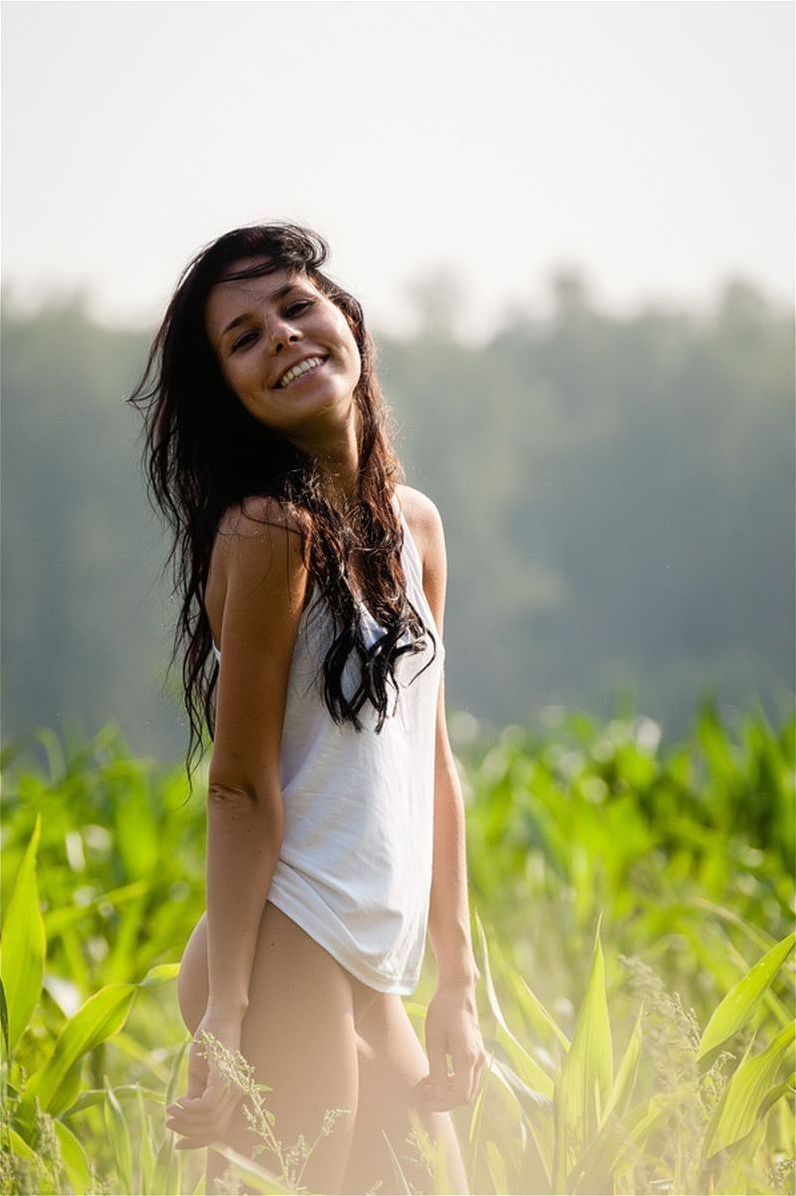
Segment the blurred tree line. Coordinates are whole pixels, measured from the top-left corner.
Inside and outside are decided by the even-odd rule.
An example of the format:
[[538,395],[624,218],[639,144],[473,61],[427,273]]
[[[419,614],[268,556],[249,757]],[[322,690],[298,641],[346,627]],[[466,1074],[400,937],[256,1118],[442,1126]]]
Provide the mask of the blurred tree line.
[[[634,709],[658,719],[672,742],[686,733],[701,694],[712,692],[722,704],[746,709],[757,698],[777,720],[793,701],[794,623],[793,481],[794,477],[793,312],[778,310],[748,281],[727,281],[708,316],[648,306],[628,318],[599,312],[577,272],[562,271],[552,277],[553,309],[543,320],[515,310],[484,345],[461,344],[444,312],[450,309],[451,278],[420,280],[414,292],[421,331],[408,340],[377,333],[382,384],[399,426],[397,446],[408,480],[435,499],[445,522],[449,564],[446,627],[448,707],[468,711],[487,727],[532,722],[545,706],[585,707],[599,717]],[[2,322],[3,416],[2,472],[3,732],[5,743],[40,725],[88,734],[115,718],[136,752],[175,759],[185,753],[186,727],[175,674],[164,686],[175,608],[162,567],[166,539],[147,503],[139,463],[139,421],[125,400],[142,369],[149,336],[100,326],[77,297],[22,315],[7,298]]]

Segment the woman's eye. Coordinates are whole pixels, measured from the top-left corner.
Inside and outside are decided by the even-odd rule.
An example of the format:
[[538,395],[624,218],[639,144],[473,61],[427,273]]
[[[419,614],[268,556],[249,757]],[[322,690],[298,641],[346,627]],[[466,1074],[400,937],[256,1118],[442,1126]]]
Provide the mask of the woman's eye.
[[252,337],[256,337],[256,335],[253,331],[245,334],[236,341],[233,345],[233,352],[237,351],[241,347],[245,345],[248,339]]
[[289,316],[296,314],[305,309],[313,305],[314,300],[305,300],[291,305],[285,312]]

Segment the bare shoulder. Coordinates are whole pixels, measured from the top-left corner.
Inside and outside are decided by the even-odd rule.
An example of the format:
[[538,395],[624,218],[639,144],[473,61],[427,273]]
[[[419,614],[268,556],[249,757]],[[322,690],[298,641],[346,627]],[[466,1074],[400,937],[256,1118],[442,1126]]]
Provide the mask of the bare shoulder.
[[291,560],[291,571],[297,569],[297,562],[301,559],[304,536],[304,527],[298,514],[272,496],[251,496],[228,508],[220,521],[213,549],[213,567],[221,577],[227,578],[231,568],[256,567],[259,563],[277,556]]
[[205,600],[205,605],[215,642],[220,643],[231,577],[234,573],[240,581],[257,589],[275,561],[279,561],[288,587],[298,584],[302,590],[306,572],[303,553],[304,529],[298,516],[276,498],[268,496],[251,496],[226,510],[220,521],[213,546]]
[[419,548],[421,540],[425,544],[444,535],[440,512],[432,499],[418,489],[404,485],[396,485],[398,498]]

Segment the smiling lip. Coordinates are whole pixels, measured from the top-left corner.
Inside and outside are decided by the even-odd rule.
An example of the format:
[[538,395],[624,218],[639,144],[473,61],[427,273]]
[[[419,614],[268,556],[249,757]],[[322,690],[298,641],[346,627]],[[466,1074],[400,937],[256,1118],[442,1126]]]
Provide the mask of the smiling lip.
[[[319,353],[311,353],[306,355],[290,365],[283,371],[273,389],[284,389],[292,385],[319,368],[328,361],[328,355],[324,355]],[[312,358],[321,358],[320,365],[313,367],[309,370],[302,373],[299,377],[294,379],[286,385],[282,385],[281,380],[290,370]]]

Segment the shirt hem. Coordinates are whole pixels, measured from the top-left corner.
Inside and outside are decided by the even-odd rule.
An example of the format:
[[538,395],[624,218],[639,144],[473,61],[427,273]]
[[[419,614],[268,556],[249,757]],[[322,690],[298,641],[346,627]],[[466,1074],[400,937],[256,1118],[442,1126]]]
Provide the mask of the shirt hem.
[[327,927],[304,906],[297,906],[288,898],[276,891],[272,885],[267,899],[304,930],[346,970],[362,983],[378,992],[403,996],[411,996],[416,990],[419,980],[419,974],[414,980],[388,979],[376,971],[363,964],[362,958],[345,951],[328,933]]

